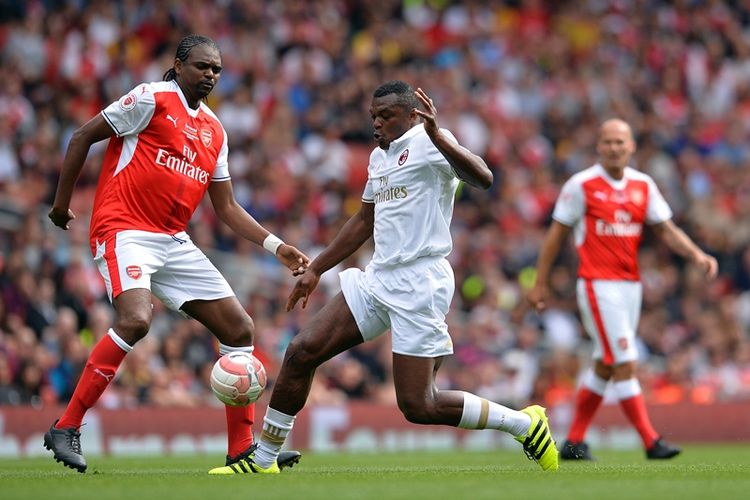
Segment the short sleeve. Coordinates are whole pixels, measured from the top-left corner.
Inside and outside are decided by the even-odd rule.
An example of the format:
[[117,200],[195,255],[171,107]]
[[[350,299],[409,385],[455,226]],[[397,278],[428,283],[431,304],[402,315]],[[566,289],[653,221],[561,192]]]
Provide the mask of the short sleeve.
[[564,184],[556,203],[553,211],[552,218],[558,222],[567,226],[574,226],[584,215],[585,204],[582,183],[576,182],[575,178],[572,178]]
[[155,109],[155,99],[151,85],[145,83],[138,86],[122,97],[105,108],[101,113],[104,118],[114,131],[118,137],[137,134],[146,128],[154,113]]
[[[426,154],[427,161],[433,168],[437,168],[446,174],[452,177],[458,177],[448,161],[444,156],[427,136]],[[441,128],[440,130],[454,142],[458,142],[454,135],[448,129]]]
[[648,204],[646,214],[646,223],[650,225],[661,223],[672,218],[673,214],[671,209],[653,180],[649,178],[647,182],[648,184]]
[[367,182],[366,182],[362,196],[362,202],[373,203],[374,201],[374,191],[372,179],[368,176]]
[[223,143],[217,159],[216,165],[212,179],[212,181],[223,181],[230,180],[230,177],[228,163],[228,138],[226,132],[222,126],[223,138]]

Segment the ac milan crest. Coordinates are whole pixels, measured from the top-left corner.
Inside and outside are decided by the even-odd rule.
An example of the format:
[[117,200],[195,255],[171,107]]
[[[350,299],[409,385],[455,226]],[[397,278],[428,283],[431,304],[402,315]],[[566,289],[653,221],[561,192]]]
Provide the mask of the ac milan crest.
[[407,147],[407,149],[403,151],[398,160],[398,165],[401,166],[407,161],[409,154],[409,150]]
[[212,141],[212,134],[211,130],[207,129],[201,129],[200,132],[200,136],[204,146],[208,148],[211,145]]
[[135,280],[138,280],[142,275],[142,271],[140,266],[136,265],[126,266],[126,272],[129,277]]

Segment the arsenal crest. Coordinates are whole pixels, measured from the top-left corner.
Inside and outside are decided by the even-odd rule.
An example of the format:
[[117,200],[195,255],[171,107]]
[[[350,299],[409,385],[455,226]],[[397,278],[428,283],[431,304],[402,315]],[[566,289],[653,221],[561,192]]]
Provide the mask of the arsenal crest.
[[136,106],[137,102],[137,98],[132,92],[121,98],[118,103],[120,108],[124,111],[130,111]]
[[642,190],[635,190],[631,192],[631,199],[634,204],[639,206],[643,204],[645,200],[645,196]]
[[211,130],[207,129],[201,129],[200,133],[200,137],[205,147],[209,148],[212,142],[212,134]]
[[142,271],[140,266],[136,265],[126,266],[126,272],[129,277],[135,280],[138,280],[142,275]]
[[407,148],[400,156],[398,160],[398,165],[401,166],[407,161],[409,154],[409,149]]

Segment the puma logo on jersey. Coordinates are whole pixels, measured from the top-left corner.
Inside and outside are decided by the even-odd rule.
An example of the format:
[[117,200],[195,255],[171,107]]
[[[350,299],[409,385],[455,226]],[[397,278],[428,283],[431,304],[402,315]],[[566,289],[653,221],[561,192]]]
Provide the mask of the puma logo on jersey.
[[170,114],[166,114],[166,119],[172,122],[175,128],[177,128],[177,122],[178,118],[175,118],[170,115]]
[[102,371],[98,368],[95,368],[93,372],[101,376],[107,380],[108,383],[112,378],[113,378],[114,374],[107,374]]
[[601,201],[607,201],[608,198],[606,193],[605,193],[601,191],[596,191],[593,193],[593,197]]

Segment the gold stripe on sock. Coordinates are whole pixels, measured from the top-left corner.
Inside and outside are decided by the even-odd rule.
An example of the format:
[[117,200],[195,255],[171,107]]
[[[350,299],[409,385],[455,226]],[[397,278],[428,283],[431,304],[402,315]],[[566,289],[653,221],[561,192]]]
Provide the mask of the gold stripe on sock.
[[478,422],[478,429],[486,429],[489,415],[489,401],[483,398],[481,400],[481,407],[480,414]]
[[264,429],[261,435],[261,439],[266,441],[274,445],[283,445],[285,441],[285,437],[278,437],[271,434]]

